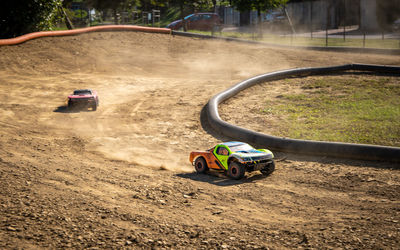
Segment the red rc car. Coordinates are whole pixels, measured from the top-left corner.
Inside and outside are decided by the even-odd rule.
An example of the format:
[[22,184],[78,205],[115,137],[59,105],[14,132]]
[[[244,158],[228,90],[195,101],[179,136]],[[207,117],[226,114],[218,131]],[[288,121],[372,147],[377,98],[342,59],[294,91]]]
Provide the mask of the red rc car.
[[88,89],[81,89],[79,90],[75,90],[72,95],[68,95],[68,107],[69,109],[76,108],[90,108],[94,111],[96,110],[99,104],[99,99],[96,91]]

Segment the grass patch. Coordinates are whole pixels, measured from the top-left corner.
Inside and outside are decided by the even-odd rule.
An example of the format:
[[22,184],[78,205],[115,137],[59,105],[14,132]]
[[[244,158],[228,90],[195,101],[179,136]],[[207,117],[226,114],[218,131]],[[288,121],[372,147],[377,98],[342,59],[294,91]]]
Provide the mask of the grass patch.
[[[267,43],[284,45],[301,46],[326,46],[326,38],[317,38],[294,36],[288,35],[284,35],[264,34],[262,38],[258,37],[256,33],[254,34],[250,33],[228,32],[215,32],[214,36],[228,37],[259,41]],[[356,47],[360,48],[365,46],[367,48],[395,49],[400,49],[400,40],[392,39],[377,39],[367,38],[364,45],[363,38],[346,38],[346,41],[342,38],[334,38],[330,37],[332,38],[328,38],[328,46],[349,47]],[[212,33],[208,31],[189,30],[190,32],[208,35],[212,35]]]
[[372,79],[352,77],[332,77],[307,78],[306,82],[299,86],[300,90],[295,93],[288,93],[278,96],[274,103],[267,102],[261,112],[265,115],[271,115],[280,119],[280,136],[299,139],[371,144],[394,146],[400,146],[400,79],[392,77],[373,77]]

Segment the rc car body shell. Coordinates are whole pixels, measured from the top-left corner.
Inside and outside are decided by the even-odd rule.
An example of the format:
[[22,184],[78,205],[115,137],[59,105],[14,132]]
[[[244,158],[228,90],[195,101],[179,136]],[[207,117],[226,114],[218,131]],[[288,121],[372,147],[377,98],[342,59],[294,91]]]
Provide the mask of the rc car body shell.
[[233,162],[237,162],[246,169],[244,170],[248,172],[259,170],[263,170],[271,165],[274,167],[274,162],[273,160],[274,156],[272,152],[267,149],[255,149],[246,143],[233,141],[219,144],[212,148],[205,151],[195,151],[190,153],[189,161],[194,165],[197,159],[200,157],[204,158],[206,164],[209,169],[213,169],[217,170],[228,171],[229,169],[229,165]]
[[78,90],[75,90],[73,94],[68,96],[68,107],[71,108],[78,108],[76,107],[83,108],[87,108],[89,107],[93,109],[91,110],[96,110],[98,105],[99,105],[99,100],[97,92],[95,90],[87,89],[82,89]]

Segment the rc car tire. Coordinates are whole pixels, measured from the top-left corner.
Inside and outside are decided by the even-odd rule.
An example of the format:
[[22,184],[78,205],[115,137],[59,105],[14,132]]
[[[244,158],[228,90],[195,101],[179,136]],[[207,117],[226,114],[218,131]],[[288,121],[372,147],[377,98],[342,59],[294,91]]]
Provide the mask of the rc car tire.
[[203,157],[200,157],[195,160],[195,164],[194,164],[196,172],[202,174],[202,173],[206,173],[209,169],[205,160]]
[[245,169],[243,165],[238,162],[234,161],[230,163],[228,167],[228,176],[233,179],[238,180],[244,177],[245,173]]
[[273,160],[269,165],[264,168],[265,169],[260,170],[263,175],[267,176],[271,174],[275,169],[275,163]]
[[97,107],[97,105],[95,103],[92,107],[92,110],[95,111],[96,111]]

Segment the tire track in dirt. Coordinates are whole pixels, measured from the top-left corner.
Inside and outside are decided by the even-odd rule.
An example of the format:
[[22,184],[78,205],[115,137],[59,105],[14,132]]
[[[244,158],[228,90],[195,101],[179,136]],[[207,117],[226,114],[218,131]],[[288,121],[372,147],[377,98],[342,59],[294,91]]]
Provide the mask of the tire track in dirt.
[[[68,37],[42,38],[11,47],[0,47],[0,111],[0,175],[0,248],[88,248],[92,247],[111,248],[271,248],[396,248],[399,243],[398,217],[400,178],[398,171],[393,171],[390,164],[303,157],[298,155],[285,155],[286,160],[278,162],[276,172],[267,178],[255,173],[240,181],[232,181],[221,175],[196,175],[187,159],[189,151],[209,148],[220,140],[203,130],[199,120],[202,108],[214,94],[245,78],[270,71],[295,67],[316,66],[356,62],[400,65],[399,57],[392,56],[334,53],[281,49],[153,34],[122,32],[104,32]],[[95,112],[66,112],[58,107],[65,105],[65,98],[75,88],[90,88],[98,90],[100,97],[100,108]],[[228,109],[228,113],[240,113],[240,110]],[[241,105],[246,106],[249,96]]]

